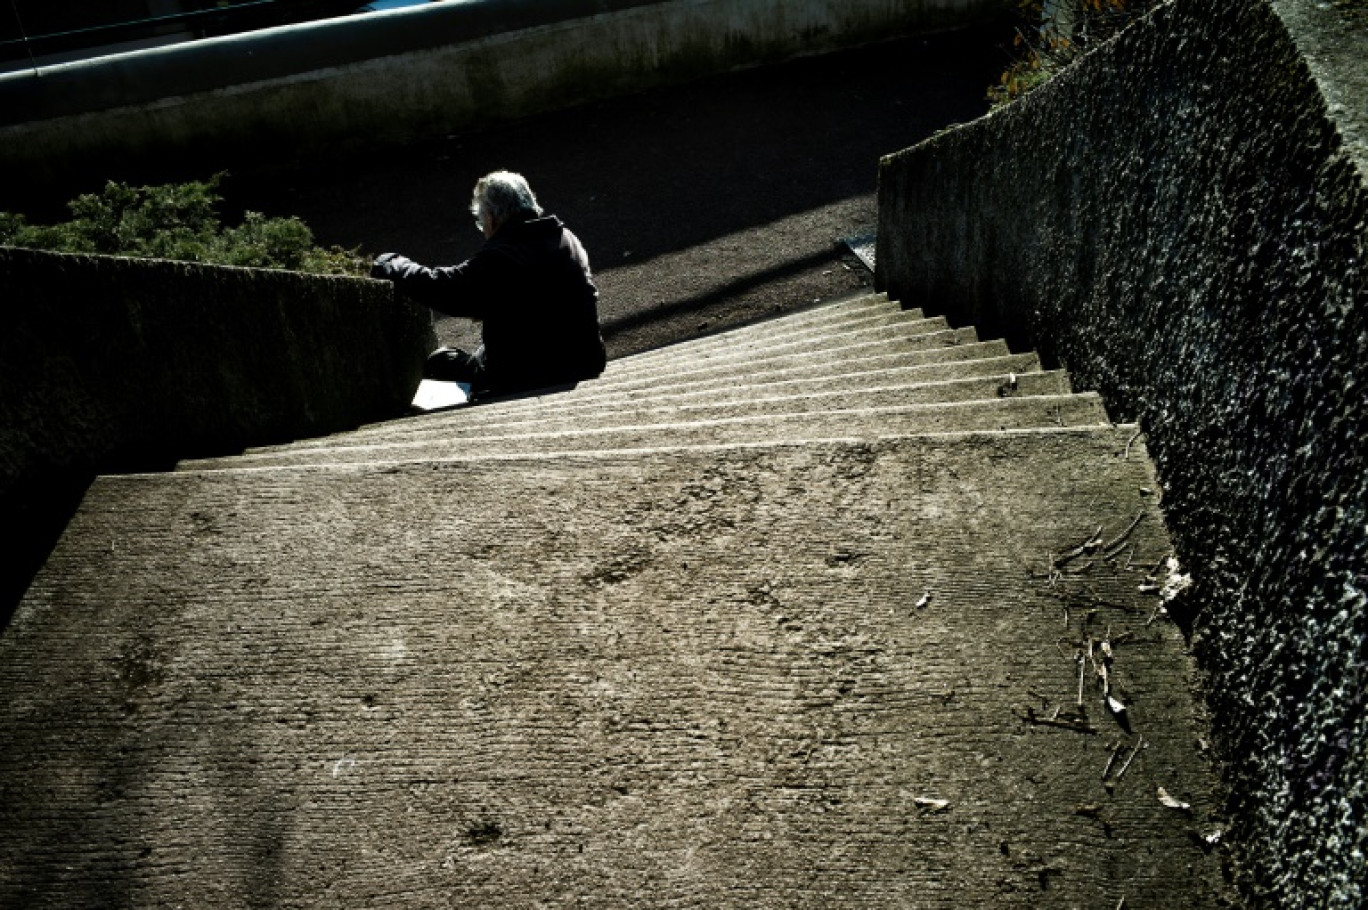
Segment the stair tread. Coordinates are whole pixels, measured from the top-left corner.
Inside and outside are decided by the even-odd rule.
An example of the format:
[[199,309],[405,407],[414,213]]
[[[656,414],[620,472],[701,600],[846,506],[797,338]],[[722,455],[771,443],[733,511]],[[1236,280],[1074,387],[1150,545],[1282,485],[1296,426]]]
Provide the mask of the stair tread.
[[595,381],[599,389],[631,386],[659,381],[686,381],[693,377],[744,375],[757,370],[766,370],[787,365],[818,365],[831,360],[848,360],[896,353],[929,350],[978,342],[977,332],[971,328],[947,329],[892,336],[833,338],[827,345],[805,345],[801,347],[758,352],[753,355],[722,359],[714,363],[688,359],[617,376],[607,372]]
[[393,422],[381,429],[336,436],[293,445],[295,451],[314,450],[337,445],[407,441],[425,438],[441,439],[460,434],[502,432],[499,428],[526,426],[541,430],[566,427],[671,422],[764,413],[793,414],[834,409],[867,408],[1020,396],[1068,394],[1071,390],[1064,372],[1002,374],[856,389],[829,388],[824,390],[767,394],[756,388],[750,396],[732,401],[705,400],[680,403],[634,400],[557,411],[504,413],[497,409],[456,411],[445,421]]
[[[140,903],[161,906],[200,892],[229,907],[259,899],[265,842],[272,899],[283,905],[498,905],[514,894],[555,904],[578,894],[609,910],[651,902],[707,906],[1001,906],[1008,886],[1034,904],[1048,874],[1051,903],[1101,907],[1140,893],[1156,906],[1199,906],[1221,863],[1192,842],[1189,821],[1154,798],[1156,783],[1192,803],[1198,818],[1220,806],[1195,737],[1185,642],[1139,585],[1144,573],[1099,560],[1086,579],[1097,600],[1090,630],[1120,639],[1114,669],[1131,695],[1129,732],[1120,729],[1089,688],[1087,717],[1070,730],[1052,712],[1073,718],[1082,610],[1063,620],[1059,585],[1040,569],[1100,527],[1135,548],[1137,566],[1169,552],[1149,462],[1128,427],[546,458],[99,478],[0,642],[0,780],[29,782],[8,788],[0,855],[21,856],[53,905],[80,905],[92,885],[136,870]],[[1148,748],[1110,793],[1101,784],[1115,742],[1132,749],[1140,735]],[[1119,838],[1082,809],[1099,804]]]
[[625,366],[664,362],[677,358],[739,348],[752,349],[774,344],[858,331],[945,322],[943,317],[924,318],[919,311],[894,310],[885,312],[832,318],[819,323],[790,324],[784,318],[752,327],[753,331],[737,329],[702,338],[682,341],[614,360],[611,365]]
[[507,451],[564,451],[582,448],[635,448],[659,445],[666,436],[672,444],[708,445],[723,442],[763,441],[768,438],[878,438],[882,436],[1038,426],[1102,425],[1108,421],[1100,398],[1094,392],[861,408],[836,408],[804,413],[749,414],[685,421],[552,430],[533,429],[428,438],[412,441],[330,446],[316,450],[291,451],[183,461],[176,470],[238,469],[288,463],[410,460],[437,457],[456,449],[473,453]]

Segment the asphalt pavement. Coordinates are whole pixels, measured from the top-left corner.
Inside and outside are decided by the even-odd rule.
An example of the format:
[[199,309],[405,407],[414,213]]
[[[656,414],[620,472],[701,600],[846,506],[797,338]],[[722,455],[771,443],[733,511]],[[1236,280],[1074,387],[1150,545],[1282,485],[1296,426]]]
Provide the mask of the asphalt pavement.
[[[474,252],[482,240],[466,210],[476,178],[497,168],[526,174],[545,208],[561,217],[589,249],[601,291],[601,319],[612,358],[858,291],[873,284],[871,272],[839,241],[874,230],[878,158],[987,111],[986,91],[1006,62],[1004,35],[997,31],[965,30],[904,39],[605,101],[362,157],[310,162],[274,176],[235,175],[225,187],[230,204],[275,215],[297,215],[313,228],[319,241],[376,254],[394,249],[428,264],[456,263]],[[444,343],[470,343],[475,331],[467,321],[442,319],[437,328]]]

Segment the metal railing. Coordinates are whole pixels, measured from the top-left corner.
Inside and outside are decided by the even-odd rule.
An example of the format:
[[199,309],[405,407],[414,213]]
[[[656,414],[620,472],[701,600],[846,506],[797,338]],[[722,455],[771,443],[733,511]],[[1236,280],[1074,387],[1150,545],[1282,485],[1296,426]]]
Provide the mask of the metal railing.
[[0,65],[24,61],[37,72],[42,65],[97,56],[143,46],[249,31],[272,26],[332,17],[352,12],[363,0],[234,0],[206,8],[124,19],[113,22],[65,22],[61,28],[32,27],[37,18],[24,15],[25,0],[8,0],[12,28],[0,29]]

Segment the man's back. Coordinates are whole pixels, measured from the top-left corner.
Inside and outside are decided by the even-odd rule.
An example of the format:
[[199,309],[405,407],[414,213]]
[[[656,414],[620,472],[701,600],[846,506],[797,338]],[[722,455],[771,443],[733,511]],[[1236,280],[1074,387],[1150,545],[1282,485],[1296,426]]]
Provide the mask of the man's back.
[[488,241],[476,258],[489,257],[503,287],[489,287],[490,304],[482,316],[487,377],[492,388],[524,389],[587,378],[601,373],[607,361],[598,326],[597,289],[592,280],[588,258],[582,244],[554,215],[508,223]]
[[555,216],[511,217],[497,229],[475,255],[459,265],[432,269],[392,253],[378,259],[371,274],[393,282],[399,292],[446,315],[470,318],[482,322],[484,351],[477,392],[499,394],[573,382],[600,374],[607,362],[598,324],[597,289],[593,282],[588,257],[581,243]]

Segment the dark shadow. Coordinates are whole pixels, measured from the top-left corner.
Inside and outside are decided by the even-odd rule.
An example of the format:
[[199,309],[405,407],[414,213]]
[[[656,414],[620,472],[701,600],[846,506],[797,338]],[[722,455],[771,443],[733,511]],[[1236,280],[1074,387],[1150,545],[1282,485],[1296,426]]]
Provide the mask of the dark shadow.
[[610,342],[619,335],[640,327],[684,315],[696,314],[718,303],[781,278],[805,271],[815,266],[838,261],[840,257],[840,250],[834,247],[829,250],[790,260],[730,281],[712,291],[648,310],[631,313],[603,321],[601,328],[605,342]]
[[4,498],[2,511],[7,517],[6,553],[0,571],[0,636],[4,633],[26,591],[47,560],[81,503],[95,475],[77,472],[64,473],[53,471],[48,476],[28,482]]
[[578,382],[567,382],[550,386],[518,392],[512,392],[495,395],[480,396],[473,400],[469,406],[479,406],[509,402],[552,395],[573,390],[578,386]]
[[973,29],[907,39],[726,75],[545,114],[491,128],[348,157],[306,161],[271,175],[238,173],[224,185],[233,213],[248,209],[303,218],[322,243],[361,248],[367,254],[399,249],[422,261],[449,262],[466,258],[481,242],[466,210],[473,181],[490,170],[505,168],[526,173],[544,203],[577,231],[602,272],[629,250],[633,264],[876,190],[879,157],[916,143],[948,125],[973,119],[986,111],[985,89],[1002,71],[999,30]]

